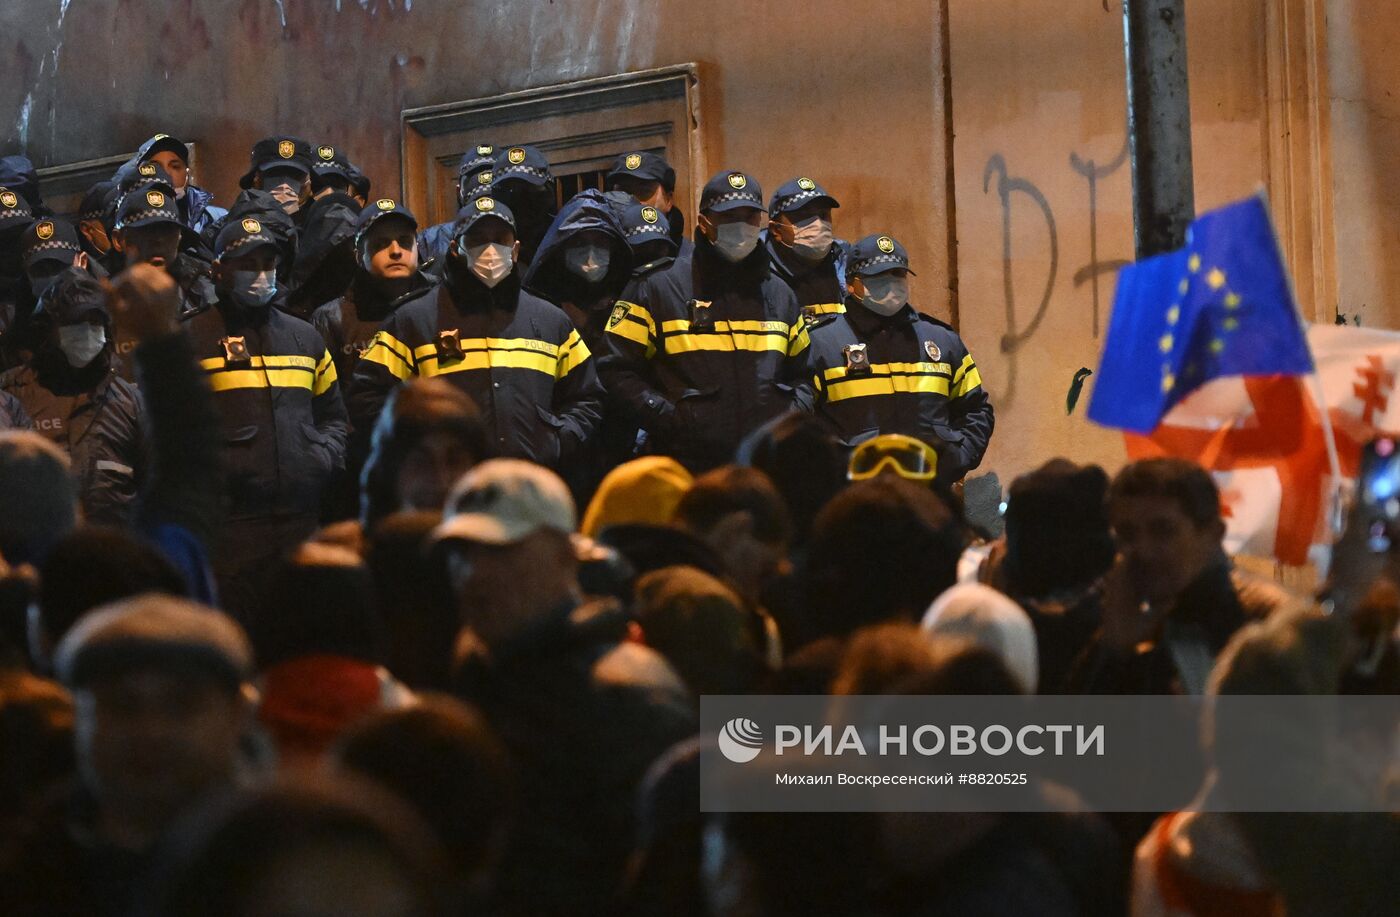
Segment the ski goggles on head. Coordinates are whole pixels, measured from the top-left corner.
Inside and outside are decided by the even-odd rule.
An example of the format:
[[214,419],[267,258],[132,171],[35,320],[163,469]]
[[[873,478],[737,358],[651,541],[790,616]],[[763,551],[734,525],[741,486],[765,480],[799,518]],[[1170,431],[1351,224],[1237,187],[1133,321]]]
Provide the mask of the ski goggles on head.
[[930,481],[936,477],[938,455],[933,447],[913,437],[899,434],[885,434],[870,439],[856,447],[850,456],[847,474],[848,480],[855,481],[873,478],[887,471],[909,480]]

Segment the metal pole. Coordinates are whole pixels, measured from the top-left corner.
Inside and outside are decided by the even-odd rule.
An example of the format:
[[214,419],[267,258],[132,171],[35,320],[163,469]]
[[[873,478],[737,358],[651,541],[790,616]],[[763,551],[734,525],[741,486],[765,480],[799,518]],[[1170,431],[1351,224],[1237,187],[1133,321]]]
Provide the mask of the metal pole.
[[1128,99],[1128,129],[1131,152],[1136,256],[1140,259],[1183,246],[1188,225],[1195,215],[1193,181],[1190,109],[1186,46],[1185,0],[1123,0]]

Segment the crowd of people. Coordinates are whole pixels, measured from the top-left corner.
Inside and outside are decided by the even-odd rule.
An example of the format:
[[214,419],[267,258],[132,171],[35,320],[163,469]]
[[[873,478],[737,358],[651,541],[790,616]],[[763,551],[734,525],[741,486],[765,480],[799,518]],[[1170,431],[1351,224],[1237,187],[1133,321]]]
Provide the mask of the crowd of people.
[[[1131,463],[1115,475],[1059,457],[1014,480],[993,523],[969,513],[961,482],[983,460],[995,419],[975,362],[955,330],[910,304],[910,253],[889,233],[845,243],[833,237],[835,198],[807,176],[784,183],[767,202],[752,174],[726,169],[706,183],[690,238],[669,165],[652,150],[619,155],[605,182],[558,205],[549,161],[532,146],[476,146],[461,157],[456,219],[425,228],[401,202],[381,196],[338,148],[280,136],[259,141],[227,211],[193,183],[185,143],[161,133],[85,198],[75,221],[48,213],[27,160],[0,160],[0,891],[0,915],[627,915],[1382,914],[1400,900],[1400,824],[1385,815],[1221,814],[1216,803],[1250,778],[1221,762],[1177,811],[1104,816],[1063,788],[1040,788],[1055,803],[1039,814],[701,814],[698,697],[717,694],[1395,694],[1400,687],[1400,566],[1354,529],[1339,546],[1322,605],[1237,569],[1224,550],[1220,494],[1204,469],[1170,458]],[[1230,738],[1205,728],[1205,754]]]

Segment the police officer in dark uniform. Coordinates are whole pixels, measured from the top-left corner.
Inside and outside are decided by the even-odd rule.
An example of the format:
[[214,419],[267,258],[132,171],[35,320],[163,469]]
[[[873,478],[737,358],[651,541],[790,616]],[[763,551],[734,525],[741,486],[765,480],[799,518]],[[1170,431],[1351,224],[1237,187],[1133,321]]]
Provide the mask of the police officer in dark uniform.
[[19,192],[0,186],[0,371],[14,366],[26,359],[28,342],[24,340],[25,328],[35,302],[28,278],[24,270],[22,237],[24,232],[34,220],[34,213],[27,199]]
[[649,272],[663,259],[674,259],[679,251],[664,215],[654,206],[632,201],[621,208],[620,219],[626,240],[632,252],[633,276]]
[[324,338],[336,364],[338,376],[348,383],[360,358],[385,319],[401,305],[421,295],[434,285],[436,281],[420,272],[416,242],[417,221],[409,210],[391,199],[379,199],[363,209],[359,215],[354,239],[357,263],[354,280],[345,295],[316,309],[310,320]]
[[[192,234],[181,219],[172,190],[161,180],[138,184],[121,199],[112,237],[115,248],[123,255],[126,267],[142,262],[164,269],[175,281],[180,293],[180,317],[206,309],[216,298],[209,266],[180,248]],[[120,362],[118,368],[124,378],[135,379],[130,356],[136,341],[120,330],[114,343]],[[141,167],[160,168],[151,163],[143,163]]]
[[459,212],[449,221],[431,226],[421,232],[419,238],[419,253],[421,262],[426,265],[440,266],[454,235],[454,230],[461,215],[459,210],[468,204],[477,189],[484,188],[489,192],[492,181],[491,170],[495,160],[496,148],[489,144],[479,144],[462,155],[459,161],[457,176],[457,201]]
[[195,233],[200,233],[208,226],[226,216],[227,210],[213,205],[213,195],[194,184],[193,175],[189,170],[190,150],[186,143],[168,134],[158,133],[144,143],[138,150],[136,158],[137,162],[152,162],[162,167],[171,180],[181,217]]
[[448,256],[444,283],[403,305],[390,315],[357,366],[349,397],[352,420],[358,428],[370,429],[391,389],[411,377],[441,375],[468,394],[480,408],[494,447],[502,456],[528,459],[547,466],[559,467],[593,436],[599,421],[602,393],[588,347],[561,308],[521,289],[515,221],[511,209],[491,196],[478,197],[460,222]]
[[862,239],[851,248],[845,313],[819,316],[811,326],[811,378],[799,389],[798,406],[816,413],[845,444],[853,446],[876,435],[895,433],[914,437],[934,447],[938,454],[938,482],[950,486],[980,464],[995,426],[993,410],[974,361],[958,334],[947,324],[915,310],[909,303],[909,258],[903,246],[888,235],[876,234]]
[[840,207],[838,201],[810,178],[800,177],[783,184],[777,191],[769,203],[770,220],[766,243],[775,273],[792,288],[807,319],[843,311],[845,295],[845,243],[834,238],[832,226],[832,210]]
[[771,272],[767,253],[758,244],[765,207],[757,181],[743,172],[724,171],[712,178],[703,189],[694,250],[635,279],[623,294],[608,321],[607,347],[600,361],[600,373],[610,395],[622,401],[647,435],[650,452],[673,456],[697,473],[730,461],[738,445],[749,432],[792,407],[793,386],[805,378],[808,335],[793,291]]
[[635,151],[619,155],[604,179],[607,191],[619,191],[631,195],[639,204],[654,207],[665,219],[669,235],[683,254],[689,251],[690,243],[685,237],[685,224],[683,212],[676,206],[674,197],[676,176],[674,170],[661,154],[648,151]]
[[554,219],[557,210],[555,182],[548,160],[539,150],[531,146],[513,146],[498,151],[492,167],[491,194],[498,202],[505,204],[514,216],[517,238],[520,243],[518,262],[522,268],[528,268]]
[[112,247],[111,238],[118,194],[115,180],[99,181],[89,188],[82,199],[76,219],[84,251],[109,274],[119,271],[122,265],[122,256]]
[[239,179],[240,188],[253,188],[269,192],[282,209],[301,226],[299,217],[311,198],[312,151],[309,142],[296,137],[278,136],[259,140],[252,149],[250,155],[250,170]]
[[221,541],[212,547],[211,556],[224,607],[245,619],[257,607],[258,585],[270,564],[288,549],[308,537],[317,526],[321,492],[331,475],[343,466],[348,428],[334,363],[317,329],[277,308],[282,295],[276,280],[278,249],[274,237],[253,217],[229,221],[216,239],[215,277],[218,303],[188,318],[185,325],[213,393],[222,431],[227,517]]
[[132,513],[144,470],[142,431],[143,406],[135,385],[118,376],[112,366],[110,336],[112,324],[103,285],[86,270],[69,265],[45,288],[27,332],[35,346],[31,360],[0,375],[0,390],[15,396],[31,419],[35,430],[51,440],[70,456],[74,478],[86,520],[97,524],[122,525],[132,523]]
[[361,209],[366,206],[371,188],[371,182],[358,167],[353,164],[340,148],[325,144],[315,147],[310,182],[312,198],[319,198],[331,193],[342,193],[355,199]]
[[34,222],[25,231],[21,240],[25,272],[36,300],[69,268],[89,269],[89,259],[82,249],[78,231],[70,221],[56,218],[44,218]]

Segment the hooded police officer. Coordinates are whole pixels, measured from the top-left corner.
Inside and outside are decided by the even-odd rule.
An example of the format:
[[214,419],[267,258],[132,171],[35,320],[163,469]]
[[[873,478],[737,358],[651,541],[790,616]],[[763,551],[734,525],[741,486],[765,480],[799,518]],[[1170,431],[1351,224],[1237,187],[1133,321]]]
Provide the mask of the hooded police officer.
[[771,272],[767,253],[758,245],[765,210],[758,182],[744,172],[724,171],[711,178],[702,193],[694,250],[635,279],[618,302],[610,318],[599,371],[610,394],[621,401],[648,436],[649,450],[675,457],[693,471],[703,471],[731,461],[739,443],[748,433],[792,407],[792,388],[806,375],[807,332],[793,291]]
[[211,557],[224,607],[240,616],[256,609],[258,585],[270,562],[315,531],[323,488],[344,462],[348,426],[333,360],[316,328],[278,308],[284,296],[277,281],[278,248],[274,236],[254,217],[230,221],[217,236],[214,274],[218,297],[215,305],[186,319],[186,327],[215,398],[224,440],[225,501],[229,510],[222,541],[212,546]]
[[599,419],[602,394],[589,349],[562,309],[521,288],[516,220],[510,208],[493,197],[483,195],[465,209],[448,252],[444,283],[397,308],[386,320],[356,368],[348,401],[356,428],[370,429],[390,392],[401,382],[414,377],[441,375],[468,394],[480,408],[495,449],[502,455],[558,467],[594,435]]
[[944,323],[915,310],[909,301],[910,262],[904,246],[887,234],[874,234],[859,240],[850,251],[847,290],[843,313],[818,316],[811,326],[811,376],[799,389],[798,405],[817,414],[846,445],[854,445],[879,434],[910,435],[934,447],[938,454],[937,478],[949,486],[980,465],[994,428],[994,412],[973,358],[956,331]]
[[142,405],[135,386],[117,374],[112,364],[111,319],[103,284],[84,269],[69,264],[46,285],[28,330],[35,347],[29,362],[0,375],[0,389],[16,397],[33,422],[33,428],[64,450],[70,457],[81,504],[88,522],[115,525],[129,524],[143,472]]

